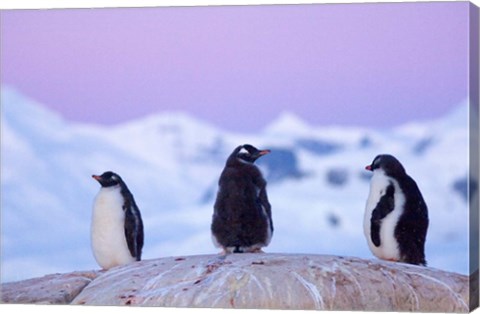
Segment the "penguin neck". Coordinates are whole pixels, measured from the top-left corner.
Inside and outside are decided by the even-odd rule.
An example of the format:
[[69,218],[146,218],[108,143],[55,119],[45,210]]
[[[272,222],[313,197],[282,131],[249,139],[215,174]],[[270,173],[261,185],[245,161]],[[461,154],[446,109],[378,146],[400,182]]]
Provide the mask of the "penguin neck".
[[118,185],[103,187],[102,186],[100,192],[108,192],[117,191],[121,191],[121,186],[117,184]]
[[251,162],[238,158],[236,158],[239,163],[253,166],[254,164],[255,163]]
[[385,171],[382,169],[378,169],[374,171],[373,174],[371,181],[371,186],[378,185],[376,184],[384,185],[388,183],[390,181],[391,177],[392,176],[387,175]]
[[374,171],[374,175],[377,172],[381,173],[385,176],[395,179],[400,180],[405,177],[407,176],[407,174],[403,168],[397,168],[396,170],[392,170],[386,171],[384,169],[380,168]]
[[246,166],[250,166],[255,167],[254,163],[253,162],[249,162],[236,157],[236,156],[233,157],[228,159],[226,165],[230,167]]
[[397,172],[393,173],[384,171],[386,170],[380,169],[376,169],[373,174],[375,176],[383,176],[399,180],[400,179],[405,178],[403,177],[407,176],[406,172]]
[[384,170],[382,169],[375,169],[377,170],[373,171],[373,177],[380,177],[387,176]]
[[[97,217],[99,216],[103,217],[107,215],[106,217],[110,217],[110,212],[117,213],[122,213],[122,210],[117,211],[118,208],[122,209],[124,203],[124,199],[120,191],[121,191],[119,186],[114,186],[110,187],[102,187],[98,193],[95,199],[94,204],[94,216]],[[117,214],[112,214],[116,217]]]

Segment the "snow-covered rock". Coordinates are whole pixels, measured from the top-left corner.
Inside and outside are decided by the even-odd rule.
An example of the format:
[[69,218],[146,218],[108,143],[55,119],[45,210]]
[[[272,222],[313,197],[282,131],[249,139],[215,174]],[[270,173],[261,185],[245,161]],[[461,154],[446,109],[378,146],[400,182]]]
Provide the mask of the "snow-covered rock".
[[[70,304],[98,305],[225,308],[345,310],[439,312],[468,312],[468,276],[425,267],[358,258],[303,254],[260,254],[206,255],[171,257],[142,261],[114,268],[100,274],[89,274],[96,277],[77,294]],[[59,288],[65,290],[66,284],[58,284],[72,275],[43,277],[41,286],[33,280],[2,285],[3,296],[8,296],[10,302],[32,302],[63,303],[67,298],[57,298]],[[46,290],[52,294],[52,299],[36,296]],[[24,289],[28,284],[32,284],[31,289]],[[15,293],[24,297],[13,298]]]

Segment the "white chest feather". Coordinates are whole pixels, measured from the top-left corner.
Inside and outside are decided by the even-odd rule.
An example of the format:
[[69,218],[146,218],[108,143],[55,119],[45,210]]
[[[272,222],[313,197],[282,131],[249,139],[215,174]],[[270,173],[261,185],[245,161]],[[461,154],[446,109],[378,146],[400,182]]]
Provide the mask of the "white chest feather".
[[91,231],[91,235],[92,247],[95,259],[102,268],[107,269],[116,266],[132,262],[136,259],[131,256],[126,240],[124,227],[125,215],[122,207],[124,202],[119,187],[110,187],[108,188],[101,188],[94,201]]
[[[368,197],[365,210],[364,221],[364,233],[368,243],[368,245],[373,254],[379,258],[387,260],[394,260],[398,261],[400,258],[400,254],[397,241],[394,235],[395,228],[400,217],[403,212],[403,208],[405,203],[405,198],[396,180],[389,177],[380,169],[375,170],[371,181],[369,197]],[[371,231],[371,219],[372,213],[382,196],[385,195],[387,188],[391,184],[393,184],[395,190],[394,195],[394,209],[383,218],[380,227],[380,246],[377,247],[372,241],[370,233]]]

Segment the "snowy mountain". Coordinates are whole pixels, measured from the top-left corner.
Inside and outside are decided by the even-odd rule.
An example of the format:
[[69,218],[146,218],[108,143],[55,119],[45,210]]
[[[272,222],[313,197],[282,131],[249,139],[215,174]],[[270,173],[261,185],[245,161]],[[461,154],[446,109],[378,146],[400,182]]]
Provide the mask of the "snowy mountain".
[[362,227],[364,208],[369,188],[369,173],[363,169],[379,152],[396,155],[420,186],[429,208],[430,226],[427,238],[426,253],[429,266],[466,274],[468,270],[468,207],[465,190],[468,170],[468,102],[460,103],[456,111],[436,121],[417,122],[386,130],[312,126],[290,113],[284,113],[258,134],[241,134],[225,132],[183,113],[163,113],[109,128],[100,126],[72,123],[11,89],[3,88],[1,95],[1,232],[2,250],[1,269],[2,281],[12,281],[51,273],[98,268],[90,249],[90,222],[93,199],[100,187],[90,176],[110,169],[121,175],[134,195],[142,213],[145,226],[144,259],[177,255],[205,254],[219,252],[212,246],[209,229],[218,179],[227,157],[236,146],[246,143],[273,150],[271,154],[258,161],[268,181],[268,193],[272,206],[275,231],[267,252],[330,254],[373,258],[367,246]]

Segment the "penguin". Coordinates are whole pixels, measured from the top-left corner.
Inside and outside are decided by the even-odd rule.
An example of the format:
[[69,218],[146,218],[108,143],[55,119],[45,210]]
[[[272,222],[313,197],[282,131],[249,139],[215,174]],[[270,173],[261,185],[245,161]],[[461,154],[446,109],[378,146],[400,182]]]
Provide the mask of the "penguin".
[[374,172],[371,181],[369,195],[366,204],[364,219],[364,232],[370,249],[375,256],[381,259],[418,265],[427,266],[424,249],[429,222],[427,206],[421,193],[415,181],[409,176],[401,163],[392,155],[384,154],[376,156],[371,165],[366,166],[365,169]]
[[249,253],[262,252],[261,248],[269,245],[274,230],[272,219],[271,206],[268,200],[266,189],[266,181],[254,163],[258,158],[271,152],[268,150],[260,150],[249,144],[236,147],[227,160],[225,167],[222,172],[218,184],[219,188],[214,205],[214,210],[211,227],[212,239],[215,246],[223,249],[222,255],[233,253]]
[[98,264],[104,269],[109,269],[115,266],[121,265],[141,260],[142,250],[144,242],[143,223],[139,209],[136,204],[133,196],[127,186],[119,175],[111,171],[107,171],[101,175],[92,175],[92,177],[100,183],[101,187],[94,200],[91,230],[91,243],[94,256]]

